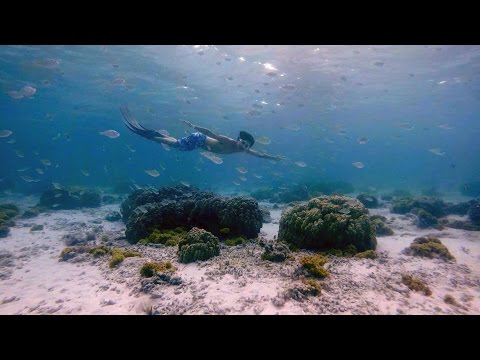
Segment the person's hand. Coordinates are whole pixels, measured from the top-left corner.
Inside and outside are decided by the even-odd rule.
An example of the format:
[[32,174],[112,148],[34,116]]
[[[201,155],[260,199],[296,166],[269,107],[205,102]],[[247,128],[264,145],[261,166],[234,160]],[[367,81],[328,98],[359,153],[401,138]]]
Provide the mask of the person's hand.
[[277,161],[286,160],[286,157],[282,155],[278,155],[276,156],[275,157],[275,158]]
[[180,120],[181,122],[190,127],[193,128],[195,127],[192,123],[186,120]]

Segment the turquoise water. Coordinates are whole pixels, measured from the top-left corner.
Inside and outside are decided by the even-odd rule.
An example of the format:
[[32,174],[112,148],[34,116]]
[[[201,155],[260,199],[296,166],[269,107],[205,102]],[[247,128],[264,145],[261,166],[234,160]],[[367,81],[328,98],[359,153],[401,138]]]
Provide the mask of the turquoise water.
[[[480,46],[316,46],[312,45],[298,46],[44,46],[0,46],[0,132],[6,130],[0,138],[0,179],[14,183],[16,192],[38,193],[52,184],[112,187],[125,182],[133,186],[157,186],[177,184],[181,181],[205,189],[249,192],[265,186],[287,187],[293,184],[314,181],[348,181],[359,190],[397,188],[416,190],[435,187],[442,191],[458,192],[465,183],[480,180]],[[179,121],[183,119],[236,139],[240,130],[248,131],[258,140],[252,149],[287,157],[287,161],[275,162],[243,154],[219,155],[223,162],[216,165],[198,151],[184,152],[166,148],[132,133],[124,126],[119,106],[126,103],[134,116],[147,128],[167,130],[173,137],[182,137],[192,132]],[[110,138],[99,133],[107,130],[116,130],[121,136]],[[152,178],[145,170],[157,170],[160,175]]]

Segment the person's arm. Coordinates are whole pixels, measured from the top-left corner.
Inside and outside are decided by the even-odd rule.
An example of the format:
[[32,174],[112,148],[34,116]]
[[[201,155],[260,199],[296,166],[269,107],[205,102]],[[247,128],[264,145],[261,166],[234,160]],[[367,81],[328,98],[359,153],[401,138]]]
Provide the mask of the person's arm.
[[211,131],[211,130],[197,126],[188,121],[184,120],[181,120],[181,122],[191,127],[208,136],[217,140],[219,140],[218,138],[219,136]]
[[249,154],[262,158],[279,161],[281,160],[285,160],[285,157],[280,155],[276,156],[272,156],[265,153],[256,151],[251,149],[248,149],[246,152]]

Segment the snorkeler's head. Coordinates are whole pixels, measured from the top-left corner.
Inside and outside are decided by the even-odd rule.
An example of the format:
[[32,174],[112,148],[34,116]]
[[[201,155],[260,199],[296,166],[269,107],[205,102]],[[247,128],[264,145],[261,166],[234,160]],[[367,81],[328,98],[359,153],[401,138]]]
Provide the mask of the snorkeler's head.
[[246,149],[251,148],[253,145],[255,141],[253,136],[250,134],[244,131],[240,131],[239,135],[237,139],[237,140],[241,142],[243,147]]

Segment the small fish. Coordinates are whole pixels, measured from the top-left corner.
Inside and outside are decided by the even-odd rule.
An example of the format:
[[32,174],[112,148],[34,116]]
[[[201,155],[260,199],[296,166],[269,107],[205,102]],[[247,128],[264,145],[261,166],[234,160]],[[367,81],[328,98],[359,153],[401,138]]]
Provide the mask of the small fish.
[[246,168],[242,167],[237,167],[236,169],[239,173],[244,174],[248,172],[248,170]]
[[446,153],[441,151],[439,148],[433,148],[431,149],[427,150],[435,155],[440,156],[442,156],[446,154]]
[[184,181],[180,181],[180,183],[186,187],[190,187],[190,184],[188,182]]
[[271,139],[265,136],[263,136],[258,138],[257,137],[256,141],[261,144],[264,145],[269,145],[271,143]]
[[8,94],[11,98],[16,99],[21,99],[25,96],[18,91],[9,91]]
[[306,163],[302,161],[297,161],[299,162],[295,162],[296,165],[303,168],[304,167],[308,166],[307,165]]
[[358,143],[361,144],[365,144],[370,140],[366,137],[359,137],[361,138],[357,139]]
[[364,164],[361,162],[353,162],[352,165],[357,168],[361,169],[364,168]]
[[254,177],[260,179],[263,177],[261,175],[253,174]]
[[300,130],[300,127],[295,125],[291,125],[293,126],[289,126],[285,127],[285,129],[293,131],[296,131]]
[[112,84],[117,85],[124,85],[126,82],[126,80],[122,78],[117,78],[113,80],[112,79]]
[[56,208],[60,206],[60,204],[56,203],[57,204],[54,204],[53,203],[52,208]]
[[59,194],[55,194],[54,197],[57,198],[61,197],[64,195],[61,193],[57,193]]
[[42,164],[47,165],[45,166],[49,166],[51,165],[51,161],[47,159],[41,159],[40,162],[41,160]]
[[153,170],[145,170],[145,174],[146,173],[151,176],[153,177],[157,177],[161,174],[156,170],[152,169]]
[[232,181],[232,183],[238,186],[242,185],[241,184],[235,181]]
[[28,176],[20,176],[21,179],[27,182],[33,182],[35,181],[32,177]]
[[288,84],[288,85],[281,86],[280,88],[284,90],[291,91],[296,89],[295,85]]
[[247,178],[243,176],[239,176],[239,178],[240,180],[245,182],[246,180],[247,182]]
[[36,88],[29,86],[25,86],[18,92],[21,94],[25,97],[29,97],[33,96],[37,92]]
[[343,208],[339,210],[339,212],[346,215],[350,213],[350,210],[347,208]]
[[79,171],[85,176],[88,177],[90,175],[88,171],[83,169]]
[[9,139],[7,142],[8,144],[12,144],[16,143],[16,140],[12,138],[13,139]]
[[18,169],[17,168],[17,172],[24,172],[30,169],[30,167],[26,167]]
[[44,173],[44,171],[42,169],[38,168],[35,169],[38,174],[43,175]]
[[443,80],[443,81],[438,82],[439,85],[446,83],[448,81]]
[[219,157],[210,152],[204,151],[205,152],[200,152],[200,154],[211,161],[216,164],[222,164],[224,160]]
[[120,135],[121,134],[114,130],[107,130],[105,131],[99,132],[99,134],[107,137],[113,139],[118,138]]
[[374,65],[379,67],[383,67],[384,63],[385,62],[378,61],[373,63],[375,64]]
[[10,130],[1,130],[0,133],[0,138],[6,138],[13,134],[14,133]]
[[53,182],[52,184],[54,188],[58,190],[62,189],[62,188],[61,184]]
[[129,151],[133,153],[137,151],[130,146],[131,145],[126,144],[126,146],[129,150]]
[[24,156],[23,152],[19,150],[15,150],[16,155],[19,157],[23,158]]
[[452,127],[447,124],[441,124],[439,125],[438,126],[438,127],[445,130],[450,130],[454,128]]
[[83,196],[85,193],[85,191],[80,191],[79,194],[81,196]]

